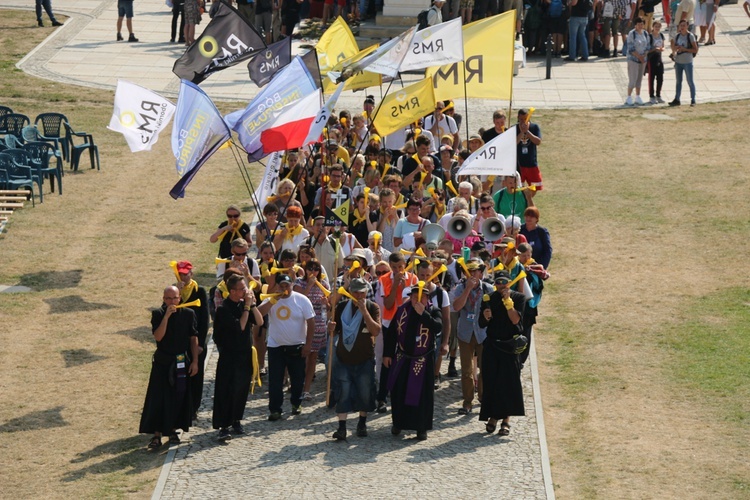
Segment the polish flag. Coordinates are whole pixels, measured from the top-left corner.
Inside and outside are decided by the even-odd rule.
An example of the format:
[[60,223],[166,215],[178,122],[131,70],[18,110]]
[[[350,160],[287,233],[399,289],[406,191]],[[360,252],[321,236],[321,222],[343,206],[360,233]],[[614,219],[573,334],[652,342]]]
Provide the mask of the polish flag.
[[263,148],[263,156],[274,152],[297,148],[303,146],[313,123],[321,108],[321,92],[319,88],[315,91],[301,99],[283,108],[270,127],[262,131],[260,138]]

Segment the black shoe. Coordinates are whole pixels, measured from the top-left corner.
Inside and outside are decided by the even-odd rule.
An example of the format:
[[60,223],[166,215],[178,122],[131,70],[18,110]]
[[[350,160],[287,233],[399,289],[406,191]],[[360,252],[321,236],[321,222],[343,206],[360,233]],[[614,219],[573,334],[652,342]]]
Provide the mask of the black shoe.
[[38,20],[38,27],[44,27],[43,21],[42,20]]
[[417,440],[423,441],[427,439],[427,432],[425,431],[418,431],[417,434]]
[[223,428],[219,430],[218,440],[223,442],[228,441],[232,439],[230,432],[227,428]]
[[269,413],[268,420],[271,421],[277,421],[281,419],[281,413],[279,412],[274,412],[270,414]]
[[333,433],[332,437],[338,441],[346,441],[347,439],[347,434],[346,429],[339,429]]
[[170,43],[174,43],[175,41],[175,39],[174,38],[170,38]]
[[356,435],[359,437],[367,437],[368,435],[366,425],[358,425],[356,431]]
[[694,107],[696,105],[696,101],[695,100],[691,100],[690,107]]
[[378,413],[382,414],[387,412],[387,407],[385,402],[383,401],[378,401],[377,406],[377,413]]
[[582,57],[578,60],[581,62],[587,62],[588,60],[588,58],[584,58]]
[[173,433],[173,434],[169,436],[169,443],[172,444],[180,444],[180,442],[181,442],[178,434],[177,433]]
[[392,426],[391,430],[391,434],[395,436],[397,436],[401,433],[401,429],[395,426]]
[[139,42],[139,41],[132,32],[129,36],[128,42]]
[[458,375],[457,369],[456,369],[455,365],[449,365],[448,371],[447,372],[447,376],[450,377],[457,377]]
[[563,59],[565,61],[574,62],[577,60],[571,57],[567,57]]
[[671,107],[680,106],[680,101],[677,99],[675,99],[667,104]]
[[55,20],[53,21],[52,22],[52,26],[55,27],[63,26],[63,24],[56,20]]
[[463,407],[458,410],[458,414],[461,415],[467,415],[471,413],[473,409],[469,408]]
[[162,445],[162,441],[160,436],[154,436],[151,440],[148,445],[148,449],[153,450],[160,448]]
[[299,406],[292,406],[292,409],[291,414],[294,415],[299,415],[302,413],[301,410],[301,406],[297,405]]
[[245,431],[243,427],[240,422],[236,422],[232,424],[231,429],[232,427],[231,433],[235,435],[244,435]]
[[124,40],[121,33],[119,32],[118,31],[116,38],[117,41],[122,41]]
[[[178,40],[178,43],[183,44],[185,43],[185,41],[184,37],[180,37]],[[265,372],[261,372],[260,374],[261,376],[265,376]]]

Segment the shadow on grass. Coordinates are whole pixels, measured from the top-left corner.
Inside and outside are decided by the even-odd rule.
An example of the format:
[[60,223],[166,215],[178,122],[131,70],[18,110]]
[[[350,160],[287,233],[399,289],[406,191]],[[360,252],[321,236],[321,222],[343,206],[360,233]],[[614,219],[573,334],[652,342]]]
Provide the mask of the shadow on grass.
[[146,449],[149,437],[137,435],[98,445],[90,450],[78,454],[71,460],[71,464],[82,464],[86,462],[91,462],[80,469],[63,474],[62,482],[74,482],[90,474],[107,474],[114,473],[137,474],[161,467],[164,461],[164,457],[169,447],[164,445],[158,452],[151,452]]
[[135,340],[142,342],[153,343],[153,337],[151,328],[147,326],[143,326],[130,329],[122,330],[113,333],[121,335],[125,335]]
[[72,350],[66,350],[60,351],[66,364],[66,368],[69,368],[86,364],[95,362],[106,358],[106,356],[102,356],[96,355],[85,349],[76,349]]
[[64,427],[69,425],[64,419],[61,413],[63,406],[58,406],[47,410],[36,411],[10,420],[0,426],[0,433],[7,433],[23,431],[33,431]]
[[30,287],[36,291],[42,291],[55,289],[74,288],[79,285],[83,274],[83,270],[77,269],[68,271],[47,271],[25,274],[20,277],[19,285]]
[[165,235],[155,235],[156,238],[161,240],[177,242],[178,243],[195,243],[195,240],[185,237],[179,234],[169,234]]
[[75,312],[81,312],[116,308],[117,307],[109,304],[87,302],[80,296],[76,295],[66,296],[67,297],[44,299],[44,300],[50,307],[50,314],[55,314]]

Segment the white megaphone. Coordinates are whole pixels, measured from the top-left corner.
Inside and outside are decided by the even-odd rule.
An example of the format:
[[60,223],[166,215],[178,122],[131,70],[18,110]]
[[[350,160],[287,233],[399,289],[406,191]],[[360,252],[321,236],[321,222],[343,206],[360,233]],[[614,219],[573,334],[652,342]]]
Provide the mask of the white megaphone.
[[463,240],[471,234],[472,229],[471,224],[468,218],[461,216],[454,216],[449,220],[447,232],[453,238],[457,240]]
[[422,236],[426,242],[426,249],[429,251],[435,251],[438,247],[439,242],[444,238],[445,234],[445,230],[438,224],[432,223],[425,226],[422,230]]
[[505,221],[498,217],[492,217],[487,219],[482,223],[481,230],[484,240],[489,241],[496,241],[504,236],[505,232]]

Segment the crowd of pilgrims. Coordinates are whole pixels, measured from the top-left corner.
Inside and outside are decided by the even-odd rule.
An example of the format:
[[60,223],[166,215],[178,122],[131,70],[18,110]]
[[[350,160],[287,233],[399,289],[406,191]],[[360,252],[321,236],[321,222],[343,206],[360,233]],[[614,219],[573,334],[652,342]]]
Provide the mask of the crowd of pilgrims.
[[368,412],[392,413],[392,435],[415,430],[417,439],[425,440],[433,424],[434,394],[444,377],[461,377],[460,415],[477,414],[487,433],[510,434],[510,417],[525,415],[521,378],[552,253],[549,231],[540,225],[540,212],[533,200],[543,187],[535,156],[542,134],[525,109],[519,111],[516,127],[519,172],[505,177],[457,176],[457,170],[470,154],[507,128],[505,112],[494,112],[492,127],[461,142],[452,103],[446,102],[433,114],[403,130],[400,149],[386,149],[368,124],[373,102],[368,96],[363,112],[352,117],[345,110],[329,121],[323,142],[308,150],[286,151],[275,191],[251,225],[236,205],[228,206],[225,219],[209,237],[218,246],[217,285],[207,290],[195,282],[190,261],[171,262],[177,283],[165,289],[162,307],[152,313],[152,329],[157,344],[139,432],[153,434],[149,448],[180,442],[178,430],[188,431],[203,399],[203,379],[209,323],[213,320],[213,341],[218,351],[212,424],[222,442],[245,433],[242,423],[247,397],[258,381],[268,382],[268,421],[284,419],[285,390],[290,393],[290,416],[299,415],[314,396],[311,390],[318,362],[324,365],[327,404],[339,417],[333,440],[347,440],[347,414],[357,413],[356,436],[366,437]]

